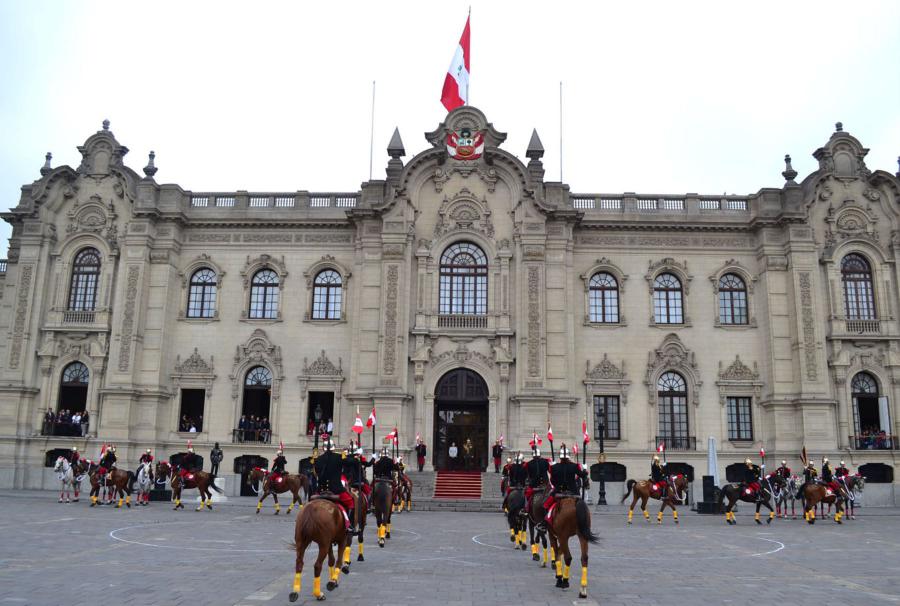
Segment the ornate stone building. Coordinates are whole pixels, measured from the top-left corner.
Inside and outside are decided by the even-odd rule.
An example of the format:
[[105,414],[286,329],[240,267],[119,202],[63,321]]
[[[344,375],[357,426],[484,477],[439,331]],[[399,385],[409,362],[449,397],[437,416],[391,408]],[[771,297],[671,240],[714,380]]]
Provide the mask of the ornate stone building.
[[[195,192],[157,182],[153,154],[141,176],[125,164],[126,150],[106,125],[78,148],[83,158],[79,167],[45,165],[37,182],[23,187],[19,205],[2,216],[13,228],[6,271],[0,278],[0,486],[41,487],[46,453],[76,444],[94,456],[103,442],[115,442],[130,465],[147,446],[164,455],[180,452],[191,438],[202,455],[215,440],[224,446],[226,471],[242,455],[270,456],[282,440],[292,463],[314,448],[313,417],[332,418],[338,442],[347,443],[357,410],[364,421],[375,405],[379,440],[396,425],[404,452],[421,436],[430,446],[429,465],[446,466],[448,443],[472,439],[477,464],[486,465],[490,444],[502,434],[513,449],[525,449],[534,431],[543,436],[550,421],[556,443],[581,443],[583,419],[590,430],[589,457],[595,461],[601,422],[607,460],[642,478],[657,444],[665,442],[669,459],[706,474],[708,437],[716,437],[719,471],[764,447],[772,456],[796,462],[803,445],[817,460],[825,453],[893,482],[900,394],[900,267],[900,181],[893,175],[865,167],[866,149],[840,126],[814,155],[820,168],[798,183],[788,157],[782,186],[743,196],[574,194],[567,184],[544,181],[541,141],[534,132],[523,161],[502,147],[505,137],[474,107],[461,107],[426,136],[427,148],[408,160],[398,131],[389,143],[386,176],[350,193]],[[89,411],[89,422],[78,425],[44,420],[47,410]]]

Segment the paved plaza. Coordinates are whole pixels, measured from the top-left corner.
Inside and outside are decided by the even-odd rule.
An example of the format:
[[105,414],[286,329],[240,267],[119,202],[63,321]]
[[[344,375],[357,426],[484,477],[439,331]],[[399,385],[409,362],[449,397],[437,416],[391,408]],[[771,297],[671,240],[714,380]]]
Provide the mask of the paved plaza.
[[[677,528],[668,516],[661,528],[638,519],[627,528],[623,509],[612,506],[608,512],[594,512],[593,527],[602,540],[590,550],[589,599],[577,599],[578,567],[573,565],[572,588],[564,592],[553,587],[553,575],[532,561],[527,553],[513,550],[501,514],[413,512],[395,516],[393,538],[380,550],[369,527],[364,562],[353,561],[350,576],[342,576],[339,588],[327,594],[328,603],[451,606],[501,604],[774,604],[900,604],[900,510],[872,509],[840,526],[824,520],[811,527],[801,521],[777,520],[770,526],[757,526],[747,510],[738,514],[738,526],[726,527],[722,517],[683,512]],[[212,512],[174,511],[164,502],[134,509],[90,508],[87,502],[60,506],[49,492],[0,492],[0,606],[17,604],[56,605],[138,604],[175,606],[288,604],[293,556],[287,545],[293,535],[293,516],[273,516],[271,506],[255,516],[253,498],[232,498]],[[312,604],[312,565],[305,569],[300,603]]]

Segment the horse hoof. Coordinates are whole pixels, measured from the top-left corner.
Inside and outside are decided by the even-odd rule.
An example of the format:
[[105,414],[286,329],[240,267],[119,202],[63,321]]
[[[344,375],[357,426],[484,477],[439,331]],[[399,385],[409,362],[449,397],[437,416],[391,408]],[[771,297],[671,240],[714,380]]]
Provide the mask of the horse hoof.
[[289,595],[289,601],[291,602],[295,602],[299,599],[299,594],[296,592],[291,592]]
[[562,581],[562,588],[564,589],[568,589],[569,587],[569,579],[565,579],[565,577]]
[[767,524],[771,524],[773,518],[768,518],[767,520]]
[[379,539],[378,544],[380,548],[384,548],[385,547],[385,543],[383,539]]
[[632,521],[630,520],[628,520],[627,523],[628,525],[632,525]]
[[257,516],[260,512],[260,509],[257,509],[256,512]]
[[510,542],[515,542],[515,537],[511,535],[510,538]]
[[344,574],[349,574],[350,572],[350,567],[348,564],[344,564],[341,569],[341,572]]
[[527,546],[523,543],[520,548],[524,551],[527,550]]
[[357,558],[357,561],[365,561],[364,558],[365,557],[361,554],[359,554]]
[[564,587],[563,586],[563,582],[562,577],[557,576],[556,578],[556,582],[555,587],[560,588]]
[[758,525],[762,525],[762,522],[758,519],[755,520]]
[[539,561],[540,559],[539,555],[535,553],[536,554],[532,554],[532,560],[535,561]]
[[390,532],[386,533],[386,538],[389,539],[391,538],[391,534],[389,533]]
[[212,509],[213,509],[211,505],[207,505],[207,509],[210,511],[212,511]]
[[547,563],[546,562],[542,562],[541,564],[541,568],[545,568],[547,567]]
[[58,503],[63,503],[63,499],[61,497],[58,501]]
[[280,511],[278,510],[276,510],[273,515],[279,515]]
[[73,499],[73,502],[79,502],[79,500],[80,499],[77,498]]
[[579,593],[579,598],[583,599],[587,598],[587,593],[586,589],[581,589]]
[[337,584],[332,581],[329,581],[326,586],[327,591],[333,591],[337,586]]
[[324,601],[326,598],[327,597],[323,594],[316,596],[316,600],[319,601]]

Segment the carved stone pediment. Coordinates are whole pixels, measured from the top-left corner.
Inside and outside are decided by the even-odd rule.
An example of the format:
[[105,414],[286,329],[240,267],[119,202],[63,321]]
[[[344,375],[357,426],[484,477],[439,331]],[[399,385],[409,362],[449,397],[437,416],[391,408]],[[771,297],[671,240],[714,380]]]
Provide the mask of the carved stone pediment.
[[753,370],[741,361],[738,355],[735,359],[727,368],[723,370],[721,360],[719,363],[719,379],[729,381],[755,381],[759,379],[759,374],[755,361]]
[[829,208],[826,218],[825,243],[827,247],[831,248],[848,239],[865,240],[877,246],[880,239],[877,225],[879,218],[877,213],[873,211],[870,204],[863,204],[854,199],[847,199],[837,208],[833,205]]
[[327,357],[325,350],[322,350],[320,356],[314,360],[312,364],[308,364],[308,358],[304,357],[303,375],[328,376],[342,376],[342,361],[340,357],[337,367]]
[[624,370],[624,362],[623,360],[621,368],[617,366],[609,360],[607,354],[604,353],[603,360],[591,369],[590,366],[590,361],[587,361],[587,377],[593,379],[607,380],[612,379],[621,379],[625,378],[626,374]]
[[466,188],[462,188],[458,193],[449,198],[445,198],[438,212],[438,219],[434,229],[434,237],[438,238],[446,234],[457,231],[474,231],[482,234],[489,238],[494,238],[494,228],[491,218],[491,211],[485,199],[479,200]]
[[181,374],[200,374],[204,375],[213,373],[213,356],[210,357],[210,361],[208,364],[199,353],[196,347],[192,354],[182,362],[180,356],[176,357],[175,372]]
[[687,349],[677,334],[671,333],[664,338],[660,347],[649,353],[645,382],[648,389],[649,401],[651,405],[656,402],[657,394],[657,381],[661,374],[668,371],[673,371],[683,375],[688,385],[689,396],[694,405],[699,405],[699,393],[702,383],[694,352]]
[[104,203],[101,197],[93,194],[87,201],[76,200],[71,206],[67,212],[68,223],[66,227],[66,234],[71,235],[85,233],[95,234],[107,240],[113,250],[118,248],[118,227],[115,221],[117,217],[114,205],[110,202]]
[[283,378],[282,352],[280,347],[273,344],[264,330],[256,328],[245,343],[236,347],[230,378],[232,382],[232,398],[237,400],[246,372],[252,367],[258,365],[266,366],[272,372],[273,378],[271,395],[273,399],[279,399],[281,382]]
[[623,406],[627,405],[628,389],[631,383],[627,378],[624,359],[619,367],[608,359],[608,355],[604,353],[603,359],[593,367],[590,360],[586,360],[586,372],[584,382],[586,389],[586,401],[592,403],[594,395],[618,395]]

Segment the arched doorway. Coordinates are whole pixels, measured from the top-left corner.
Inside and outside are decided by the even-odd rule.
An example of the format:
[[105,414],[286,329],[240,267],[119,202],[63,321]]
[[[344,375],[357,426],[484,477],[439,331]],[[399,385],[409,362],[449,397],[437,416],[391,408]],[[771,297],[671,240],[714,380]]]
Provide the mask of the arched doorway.
[[78,412],[83,413],[86,409],[87,396],[90,374],[88,368],[82,363],[76,361],[66,366],[62,373],[57,411],[66,410],[71,414]]
[[241,441],[258,442],[268,442],[271,434],[270,409],[271,403],[272,373],[266,366],[255,366],[248,371],[245,378],[243,394],[242,416],[239,422],[240,437]]
[[[489,438],[488,434],[489,412],[488,390],[484,379],[477,373],[468,369],[460,368],[448,372],[438,381],[435,391],[434,439],[433,458],[435,470],[461,470],[484,471],[487,467],[489,452]],[[455,444],[459,453],[454,462],[449,455],[450,447]],[[465,443],[471,440],[471,456],[466,458]]]
[[880,394],[878,383],[873,375],[866,372],[859,372],[853,378],[851,382],[855,431],[854,448],[859,449],[884,449],[885,439],[890,439],[891,429],[889,414],[888,399]]

